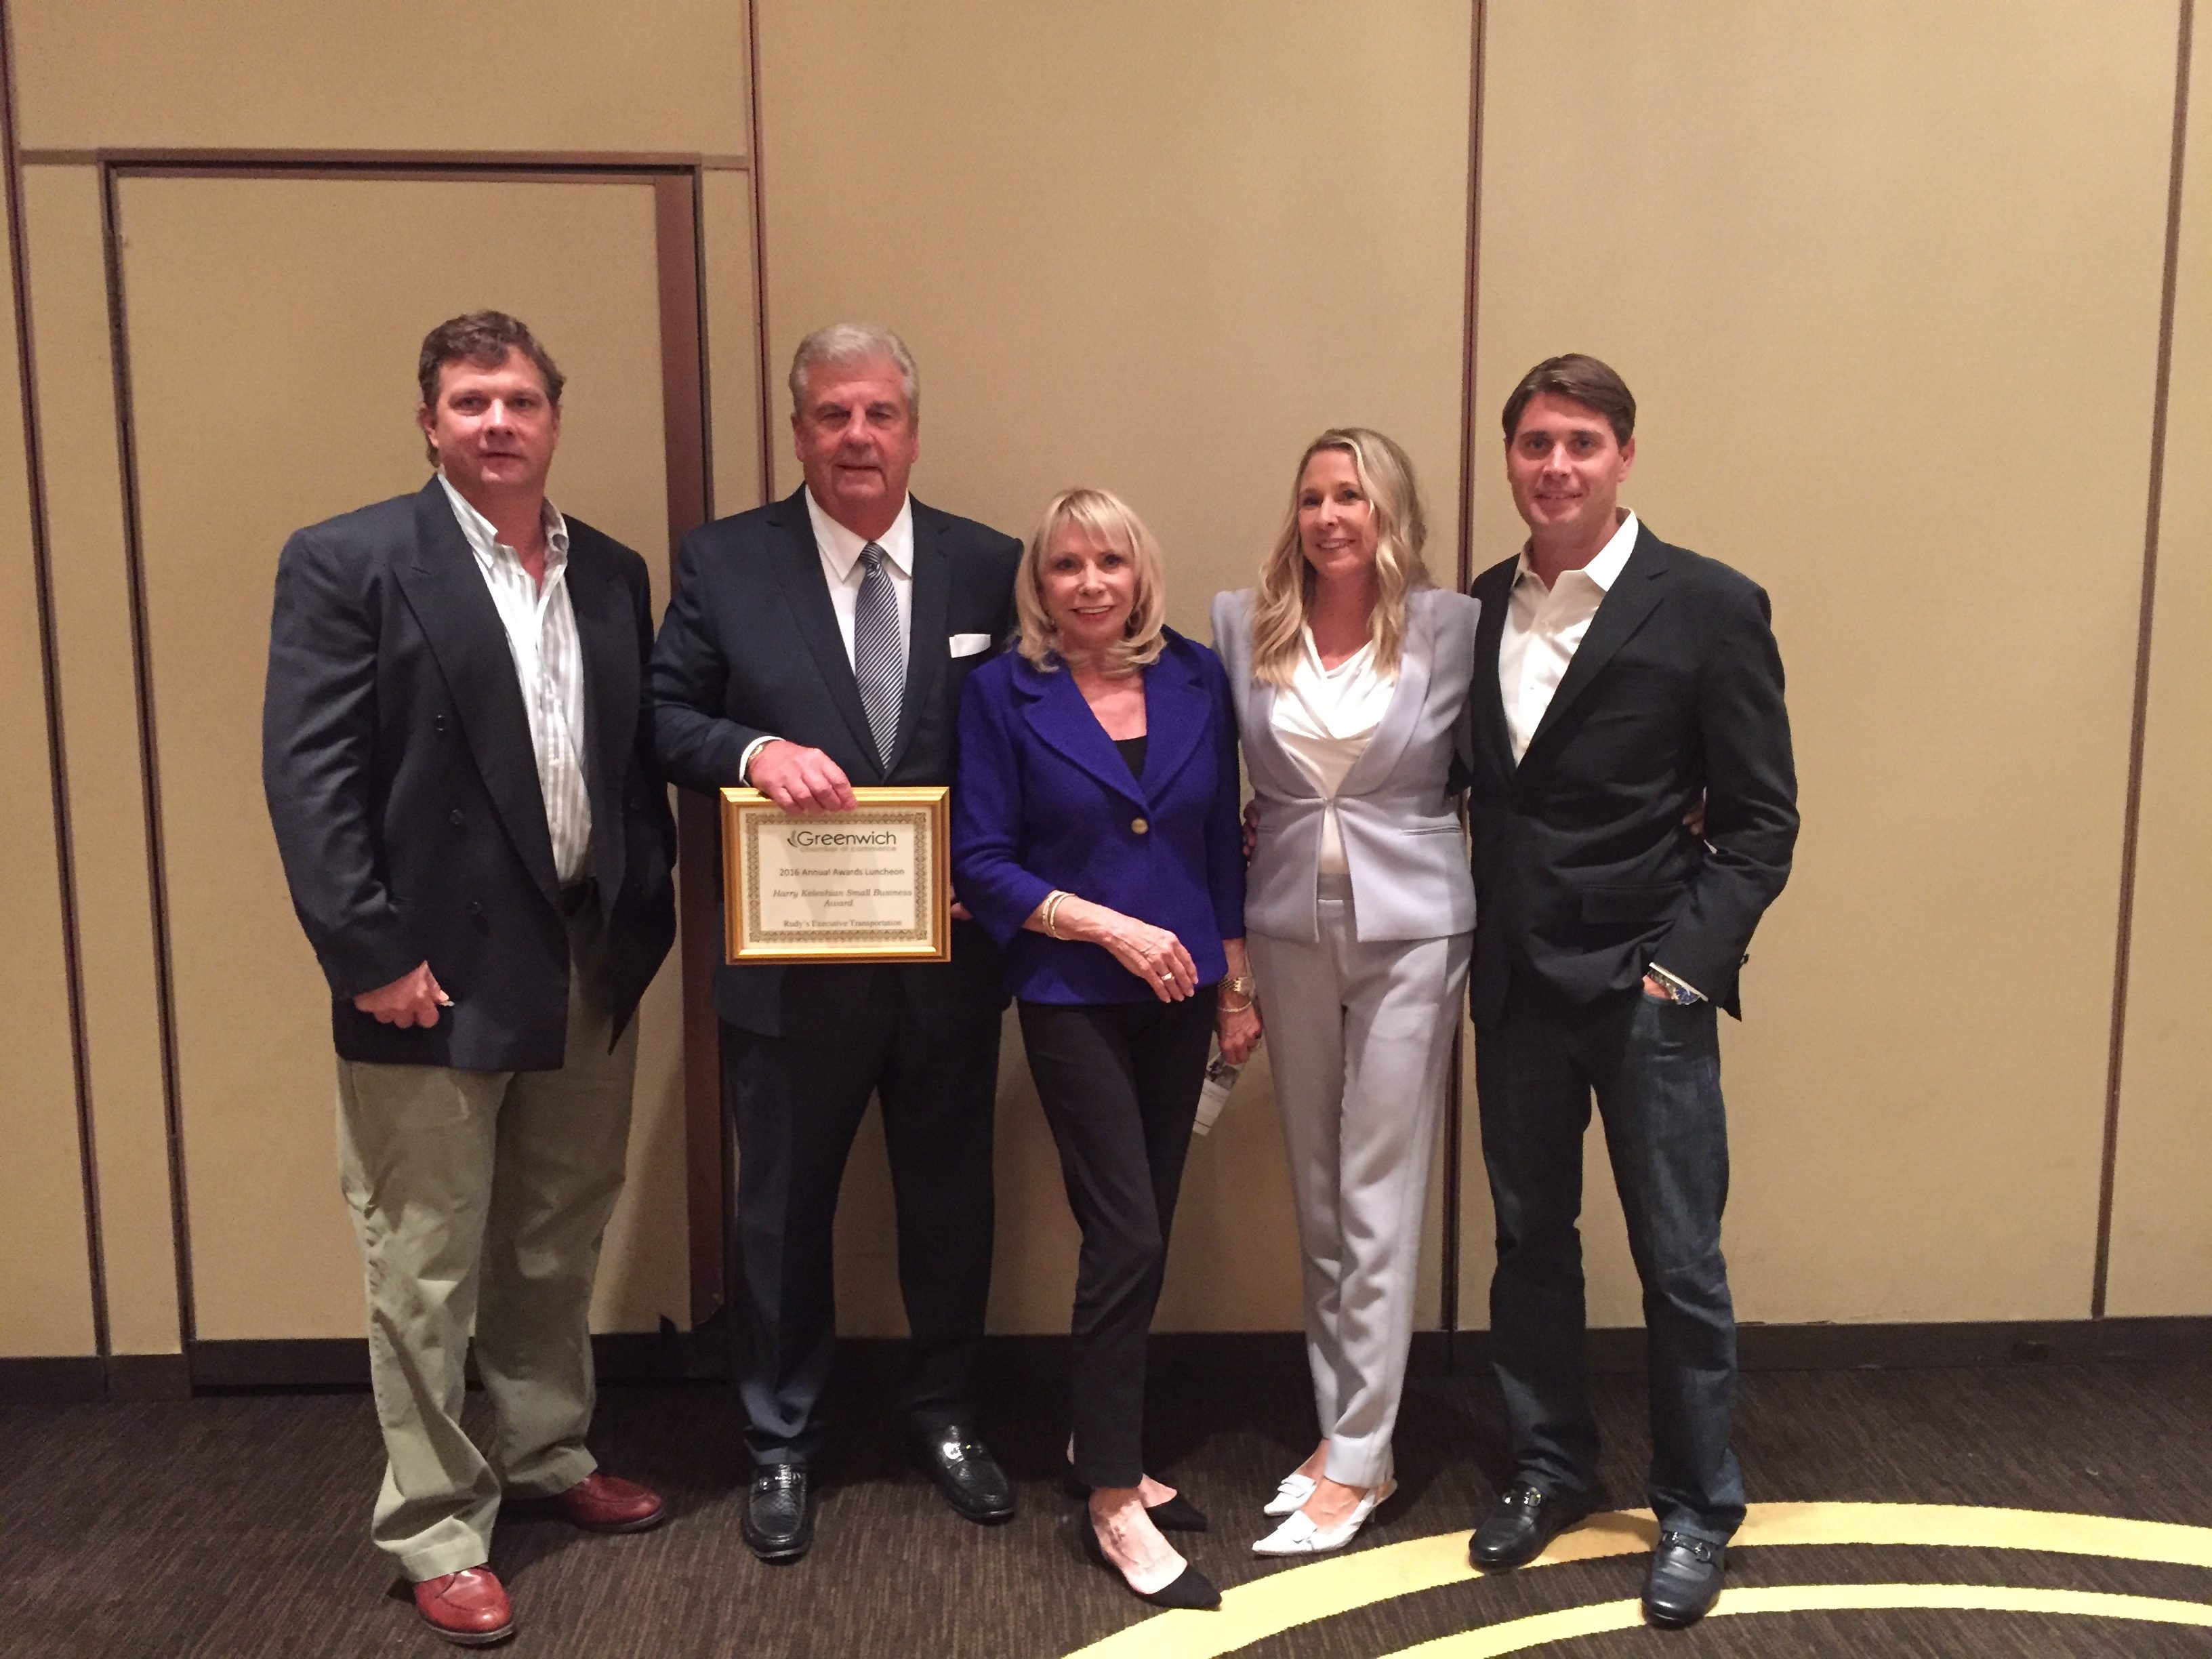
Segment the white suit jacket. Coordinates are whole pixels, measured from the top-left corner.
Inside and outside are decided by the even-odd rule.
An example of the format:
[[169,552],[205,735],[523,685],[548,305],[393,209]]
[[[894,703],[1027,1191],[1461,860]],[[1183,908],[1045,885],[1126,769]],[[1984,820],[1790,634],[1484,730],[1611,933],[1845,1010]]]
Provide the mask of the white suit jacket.
[[[1336,794],[1338,821],[1352,889],[1358,936],[1364,942],[1449,937],[1474,927],[1476,902],[1468,858],[1455,812],[1455,788],[1467,767],[1468,723],[1462,719],[1472,683],[1479,605],[1466,595],[1428,587],[1411,593],[1395,689],[1381,724]],[[1256,682],[1251,673],[1253,589],[1217,594],[1212,610],[1217,650],[1229,674],[1248,774],[1259,805],[1259,838],[1248,874],[1247,930],[1295,940],[1318,940],[1317,881],[1326,803],[1316,784],[1277,739],[1272,723],[1276,688]]]

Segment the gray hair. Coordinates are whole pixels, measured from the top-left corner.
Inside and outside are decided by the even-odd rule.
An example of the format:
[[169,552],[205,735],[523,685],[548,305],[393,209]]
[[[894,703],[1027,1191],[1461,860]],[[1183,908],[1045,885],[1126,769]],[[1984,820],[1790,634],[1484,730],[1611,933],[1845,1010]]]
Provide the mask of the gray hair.
[[788,380],[794,415],[799,411],[805,399],[807,371],[817,365],[849,366],[885,358],[898,368],[911,422],[919,419],[919,374],[914,357],[899,335],[878,325],[850,322],[829,325],[811,331],[800,342],[794,355]]

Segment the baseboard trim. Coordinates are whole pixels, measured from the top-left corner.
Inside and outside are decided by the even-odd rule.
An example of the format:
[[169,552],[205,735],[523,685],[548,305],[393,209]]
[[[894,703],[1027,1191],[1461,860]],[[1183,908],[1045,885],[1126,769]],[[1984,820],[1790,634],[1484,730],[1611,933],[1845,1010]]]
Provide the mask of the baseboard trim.
[[[239,1340],[195,1342],[189,1355],[191,1386],[194,1391],[271,1388],[367,1389],[371,1379],[366,1338],[335,1339]],[[690,1374],[689,1337],[669,1326],[658,1332],[596,1334],[592,1339],[595,1368],[601,1380],[623,1382],[680,1380]],[[476,1380],[472,1364],[469,1380]]]
[[[2212,1316],[2033,1322],[1939,1322],[1895,1323],[1743,1324],[1738,1329],[1739,1364],[1747,1371],[1978,1367],[2055,1362],[2212,1358]],[[1587,1362],[1595,1371],[1631,1371],[1644,1369],[1646,1350],[1645,1330],[1636,1327],[1593,1329],[1588,1336]],[[1451,1343],[1451,1361],[1457,1370],[1474,1369],[1488,1364],[1489,1332],[1458,1332]]]
[[0,1404],[61,1403],[102,1398],[106,1393],[106,1363],[97,1356],[75,1357],[27,1357],[0,1358]]
[[143,1401],[185,1399],[191,1392],[184,1356],[180,1354],[0,1358],[0,1405],[23,1403],[70,1403],[106,1399]]
[[[2212,1316],[2040,1322],[1747,1324],[1739,1328],[1739,1358],[1745,1370],[1959,1368],[2031,1364],[2212,1358]],[[237,1389],[367,1389],[369,1375],[365,1338],[196,1341],[188,1355],[77,1356],[0,1358],[0,1404],[181,1399],[193,1393]],[[592,1338],[599,1375],[611,1382],[727,1380],[726,1352],[719,1322],[694,1330],[603,1334]],[[1152,1367],[1157,1372],[1236,1378],[1304,1364],[1301,1337],[1295,1332],[1163,1333],[1152,1339]],[[989,1338],[988,1366],[995,1378],[1019,1382],[1065,1379],[1067,1338],[1057,1335],[1003,1335]],[[1409,1365],[1416,1374],[1479,1371],[1488,1364],[1488,1332],[1416,1332]],[[1598,1372],[1634,1371],[1644,1364],[1645,1336],[1641,1328],[1607,1328],[1589,1333],[1587,1363]],[[905,1363],[902,1340],[867,1338],[841,1342],[840,1364],[892,1374]]]

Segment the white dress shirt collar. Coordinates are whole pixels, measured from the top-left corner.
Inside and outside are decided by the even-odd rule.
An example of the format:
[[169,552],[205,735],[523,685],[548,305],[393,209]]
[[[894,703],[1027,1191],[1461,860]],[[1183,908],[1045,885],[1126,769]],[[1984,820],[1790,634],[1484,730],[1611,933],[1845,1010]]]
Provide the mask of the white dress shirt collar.
[[[833,519],[808,489],[803,491],[816,544],[831,575],[840,584],[851,582],[853,568],[868,542]],[[884,535],[875,539],[898,576],[912,576],[914,537],[911,495],[901,502],[899,513]]]
[[[445,489],[464,536],[480,564],[489,565],[496,561],[498,550],[507,545],[499,540],[496,527],[461,494],[441,469],[436,476]],[[563,517],[548,497],[543,503],[543,520],[547,543],[547,574],[549,578],[567,563],[570,539]]]
[[[1602,592],[1608,592],[1633,551],[1640,528],[1637,515],[1632,511],[1625,513],[1613,536],[1595,556],[1578,571],[1562,572],[1561,580],[1577,574],[1586,578]],[[1528,544],[1525,543],[1516,569],[1515,586],[1528,579],[1540,581],[1531,563]]]

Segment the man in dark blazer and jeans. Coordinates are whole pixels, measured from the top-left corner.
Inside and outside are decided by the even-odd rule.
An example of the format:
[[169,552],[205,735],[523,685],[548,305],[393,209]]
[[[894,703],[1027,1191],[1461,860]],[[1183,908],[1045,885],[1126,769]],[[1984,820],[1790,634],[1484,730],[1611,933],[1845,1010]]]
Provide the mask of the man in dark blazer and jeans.
[[[794,1560],[811,1545],[810,1466],[821,1445],[818,1407],[834,1353],[833,1220],[845,1161],[872,1092],[879,1097],[896,1200],[900,1278],[913,1340],[903,1401],[915,1455],[958,1513],[981,1522],[1012,1516],[1012,1484],[975,1434],[975,1376],[988,1291],[993,1238],[993,1127],[1000,1016],[1006,1001],[998,951],[956,904],[950,963],[898,965],[723,966],[716,975],[725,1097],[739,1154],[733,1223],[738,1263],[729,1301],[738,1380],[755,1472],[740,1529],[762,1559]],[[792,430],[805,483],[785,500],[709,524],[685,538],[651,674],[659,755],[676,782],[706,793],[747,782],[792,811],[850,810],[854,785],[949,785],[953,780],[957,713],[966,675],[1012,632],[1016,540],[913,501],[907,483],[919,450],[917,371],[906,346],[887,330],[850,323],[816,330],[799,344],[791,372]]]
[[1470,811],[1478,908],[1471,984],[1482,1141],[1498,1220],[1490,1336],[1517,1464],[1512,1481],[1469,1543],[1478,1568],[1517,1567],[1596,1504],[1597,1436],[1583,1382],[1584,1298],[1578,1231],[1583,1138],[1594,1091],[1644,1292],[1653,1444],[1650,1494],[1661,1531],[1643,1596],[1647,1618],[1673,1626],[1702,1617],[1721,1589],[1726,1543],[1744,1516],[1741,1475],[1729,1443],[1736,1372],[1734,1319],[1719,1240],[1729,1170],[1715,1011],[1738,1014],[1737,975],[1755,925],[1786,880],[1799,819],[1782,670],[1764,592],[1730,568],[1662,542],[1616,502],[1634,458],[1634,400],[1615,372],[1576,354],[1540,363],[1516,387],[1504,410],[1509,483],[1531,535],[1523,552],[1479,577]]
[[[263,778],[291,897],[332,991],[342,1177],[367,1269],[371,1370],[389,1461],[371,1533],[411,1581],[417,1609],[441,1635],[465,1644],[497,1641],[514,1627],[507,1594],[484,1564],[501,1498],[540,1498],[587,1529],[636,1531],[661,1519],[658,1496],[599,1471],[585,1443],[594,1399],[588,1309],[601,1240],[623,1180],[640,999],[673,939],[673,823],[652,756],[641,685],[652,629],[647,573],[640,556],[550,506],[544,487],[559,430],[562,376],[526,326],[487,311],[433,329],[419,354],[420,421],[437,474],[420,490],[295,532],[278,562],[264,707]],[[464,1367],[472,1336],[477,1364],[499,1424],[488,1455],[462,1431]]]

